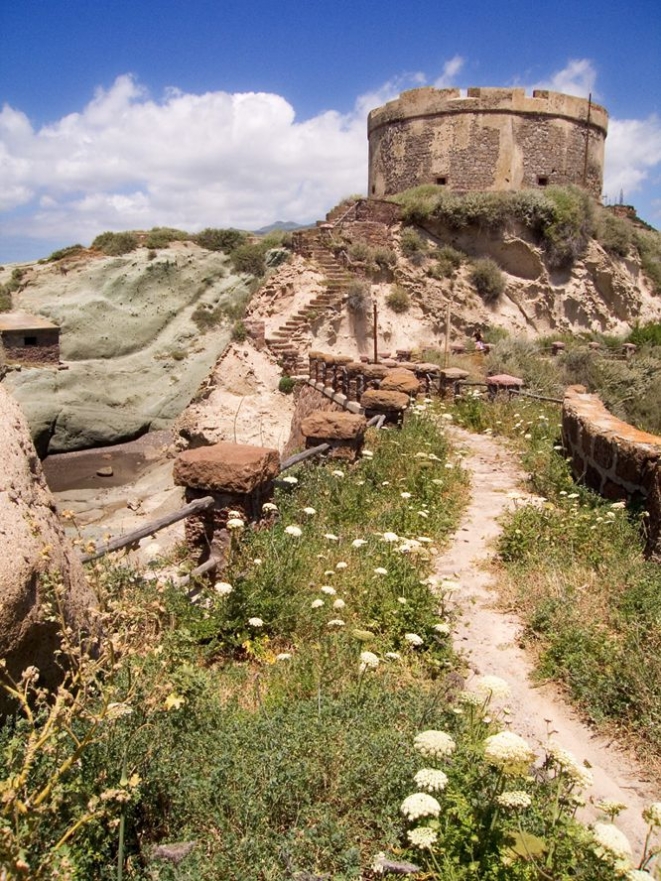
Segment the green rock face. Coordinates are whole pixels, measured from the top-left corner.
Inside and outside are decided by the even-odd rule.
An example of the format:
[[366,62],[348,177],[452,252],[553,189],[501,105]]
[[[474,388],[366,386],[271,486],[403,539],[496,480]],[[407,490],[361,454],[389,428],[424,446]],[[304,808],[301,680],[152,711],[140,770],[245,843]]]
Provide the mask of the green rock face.
[[188,404],[230,339],[232,306],[247,295],[248,278],[231,274],[228,256],[182,242],[160,250],[152,260],[144,247],[121,257],[84,256],[75,260],[30,267],[28,285],[15,297],[14,308],[48,317],[60,327],[61,369],[25,367],[10,372],[4,382],[23,408],[40,455],[120,442],[139,436],[146,431],[167,428]]

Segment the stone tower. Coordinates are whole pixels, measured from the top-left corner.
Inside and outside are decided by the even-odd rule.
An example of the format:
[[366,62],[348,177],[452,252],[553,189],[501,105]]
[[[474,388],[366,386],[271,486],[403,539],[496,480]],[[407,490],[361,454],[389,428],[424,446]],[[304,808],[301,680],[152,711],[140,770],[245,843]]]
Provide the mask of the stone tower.
[[604,108],[585,99],[537,89],[530,98],[523,89],[469,88],[464,98],[458,89],[421,88],[402,93],[399,98],[371,111],[368,118],[369,162],[369,197],[382,198],[421,184],[438,184],[458,193],[474,190],[508,190],[574,184],[585,188],[597,199],[601,199],[605,140],[609,116]]

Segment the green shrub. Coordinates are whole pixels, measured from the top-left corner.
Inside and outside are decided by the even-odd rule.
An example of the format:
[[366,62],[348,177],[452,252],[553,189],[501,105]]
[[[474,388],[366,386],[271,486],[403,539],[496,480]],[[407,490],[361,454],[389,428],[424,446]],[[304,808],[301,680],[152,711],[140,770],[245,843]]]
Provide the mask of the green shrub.
[[12,294],[10,290],[8,290],[6,285],[0,285],[0,312],[12,311]]
[[235,342],[244,342],[247,337],[247,331],[244,322],[239,320],[234,323],[232,328],[231,339]]
[[387,307],[397,314],[406,313],[410,307],[410,296],[406,289],[399,285],[393,285],[385,300]]
[[629,254],[633,243],[632,228],[630,222],[603,209],[599,213],[596,230],[596,238],[607,252],[617,257],[624,258]]
[[107,231],[96,237],[92,243],[91,247],[102,252],[108,256],[119,256],[137,249],[139,243],[136,233],[131,231],[121,232],[113,232]]
[[358,280],[353,280],[349,285],[347,289],[347,309],[351,312],[358,315],[366,315],[371,304],[371,298],[368,286],[364,283]]
[[649,230],[636,230],[634,234],[634,240],[640,256],[642,269],[645,274],[650,280],[655,294],[661,295],[661,233]]
[[410,258],[414,255],[422,254],[426,254],[428,250],[428,243],[418,232],[410,227],[406,227],[401,231],[400,242],[402,252],[405,256]]
[[229,254],[247,241],[247,234],[235,229],[206,228],[193,237],[193,241],[201,247],[213,251],[222,251]]
[[391,269],[396,265],[397,259],[396,253],[390,248],[383,246],[374,248],[372,255],[372,258],[377,267],[382,270]]
[[465,254],[449,245],[445,245],[435,251],[433,256],[437,257],[435,263],[428,269],[427,274],[431,277],[438,279],[442,279],[451,278],[466,258]]
[[64,258],[73,256],[84,250],[84,246],[80,244],[75,244],[54,251],[46,258],[46,262],[55,262]]
[[282,376],[279,381],[278,385],[278,389],[281,393],[286,394],[290,394],[293,392],[295,385],[295,381],[292,377],[288,376]]
[[173,241],[184,241],[192,238],[187,232],[173,228],[165,227],[154,227],[148,232],[144,242],[145,247],[152,249],[157,249],[166,248]]
[[230,256],[235,272],[240,273],[249,274],[258,277],[263,276],[266,270],[265,253],[265,248],[262,242],[254,243],[247,242],[234,248]]
[[554,206],[553,220],[544,227],[542,235],[549,265],[553,268],[564,268],[570,265],[584,253],[587,243],[594,232],[594,203],[589,193],[577,187],[549,187],[544,191]]
[[470,274],[470,280],[483,300],[488,303],[496,302],[505,289],[505,278],[499,266],[490,258],[480,258],[474,261]]
[[363,263],[371,259],[372,254],[371,249],[367,242],[361,240],[350,242],[347,252],[351,260]]

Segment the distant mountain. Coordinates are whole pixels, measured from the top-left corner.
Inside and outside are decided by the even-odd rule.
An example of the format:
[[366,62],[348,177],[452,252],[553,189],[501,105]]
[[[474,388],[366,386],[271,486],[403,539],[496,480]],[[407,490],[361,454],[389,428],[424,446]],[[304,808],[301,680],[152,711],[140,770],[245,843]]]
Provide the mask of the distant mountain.
[[303,228],[309,225],[288,221],[285,222],[281,221],[277,221],[269,225],[253,231],[257,235],[265,235],[275,230],[290,231]]

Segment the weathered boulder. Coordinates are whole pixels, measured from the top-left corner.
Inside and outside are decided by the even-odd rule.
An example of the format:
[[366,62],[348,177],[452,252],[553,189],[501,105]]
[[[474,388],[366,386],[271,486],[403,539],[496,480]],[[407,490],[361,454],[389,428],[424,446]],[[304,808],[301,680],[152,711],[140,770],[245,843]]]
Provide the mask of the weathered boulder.
[[362,447],[367,421],[364,416],[343,412],[318,411],[306,417],[302,422],[301,429],[308,448],[323,443],[330,443],[329,458],[344,458],[352,460],[356,458]]
[[416,395],[420,390],[420,382],[413,372],[407,369],[402,368],[390,370],[386,375],[381,382],[380,388],[383,390],[401,392],[410,395]]
[[406,409],[409,403],[409,396],[401,392],[378,389],[370,389],[363,393],[360,403],[366,412],[374,411],[379,412],[400,412]]
[[302,423],[302,433],[307,438],[318,438],[338,440],[352,440],[363,434],[366,428],[366,421],[363,416],[342,412],[319,411],[306,417]]
[[[0,386],[0,541],[0,657],[5,659],[9,673],[15,680],[27,666],[39,668],[39,683],[48,688],[54,688],[61,678],[61,666],[55,662],[55,652],[59,647],[58,624],[47,620],[43,605],[50,597],[51,588],[58,585],[63,621],[75,634],[92,634],[95,630],[97,599],[86,581],[82,565],[57,516],[53,499],[45,481],[39,460],[31,440],[27,421],[15,400]],[[0,692],[0,712],[7,712],[10,704]]]
[[208,446],[181,452],[174,463],[173,476],[176,484],[192,488],[205,489],[217,492],[246,494],[274,479],[278,475],[280,467],[280,457],[277,450],[248,445],[243,445],[226,442],[221,442]]

